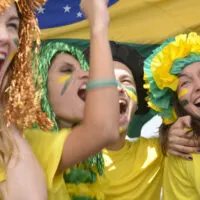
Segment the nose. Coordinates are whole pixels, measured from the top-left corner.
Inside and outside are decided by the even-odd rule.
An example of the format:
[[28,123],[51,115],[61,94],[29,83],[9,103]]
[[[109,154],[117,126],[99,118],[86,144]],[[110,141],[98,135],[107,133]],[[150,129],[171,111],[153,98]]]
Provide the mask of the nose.
[[126,92],[125,91],[125,90],[123,86],[119,81],[118,83],[118,87],[117,87],[119,94],[122,93]]
[[89,72],[87,71],[83,71],[85,70],[80,69],[79,74],[79,78],[84,79],[88,79],[89,77]]

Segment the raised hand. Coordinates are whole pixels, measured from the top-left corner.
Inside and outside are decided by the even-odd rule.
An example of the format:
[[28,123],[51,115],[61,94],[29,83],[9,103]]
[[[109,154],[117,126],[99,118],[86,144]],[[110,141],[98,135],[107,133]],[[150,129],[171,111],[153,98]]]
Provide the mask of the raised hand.
[[92,30],[94,30],[94,29],[98,31],[98,30],[108,26],[109,22],[109,13],[107,9],[108,0],[82,0],[81,3],[81,8],[87,18]]

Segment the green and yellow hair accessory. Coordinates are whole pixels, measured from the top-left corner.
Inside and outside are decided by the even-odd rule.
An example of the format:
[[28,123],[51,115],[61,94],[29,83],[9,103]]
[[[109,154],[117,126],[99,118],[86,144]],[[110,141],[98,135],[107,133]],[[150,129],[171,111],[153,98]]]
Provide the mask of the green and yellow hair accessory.
[[147,99],[148,105],[154,112],[162,117],[164,124],[170,124],[174,122],[177,118],[176,114],[173,107],[173,96],[177,89],[178,83],[178,76],[185,67],[195,62],[200,62],[200,36],[192,32],[193,33],[179,35],[164,42],[161,46],[154,50],[153,54],[145,60],[144,69],[144,79],[145,81],[144,88],[148,90],[148,95]]

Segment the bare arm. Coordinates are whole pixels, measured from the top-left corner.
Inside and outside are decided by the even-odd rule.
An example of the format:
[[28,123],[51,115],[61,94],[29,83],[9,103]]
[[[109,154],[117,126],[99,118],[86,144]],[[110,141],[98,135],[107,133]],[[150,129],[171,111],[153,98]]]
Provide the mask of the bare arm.
[[[76,163],[81,161],[98,152],[110,143],[116,141],[119,137],[118,129],[119,117],[119,108],[117,87],[111,87],[100,88],[88,91],[86,101],[84,117],[83,123],[79,126],[73,129],[65,142],[64,148],[59,170],[63,170],[74,165]],[[114,70],[112,63],[112,59],[111,52],[108,40],[108,30],[109,16],[106,4],[107,0],[84,0],[82,3],[82,7],[88,19],[90,26],[91,51],[90,58],[90,69],[89,80],[96,80],[115,79]]]
[[47,194],[46,183],[45,178],[43,172],[38,163],[27,142],[15,130],[13,133],[13,138],[15,142],[16,146],[14,150],[15,153],[9,162],[6,172],[6,181],[0,184],[0,189],[2,196],[3,194],[3,199],[8,200],[47,200]]

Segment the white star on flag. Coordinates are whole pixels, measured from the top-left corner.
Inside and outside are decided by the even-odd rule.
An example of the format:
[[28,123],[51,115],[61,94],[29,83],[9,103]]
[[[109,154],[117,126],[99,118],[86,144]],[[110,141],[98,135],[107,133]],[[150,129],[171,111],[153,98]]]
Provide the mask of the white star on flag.
[[44,14],[45,8],[41,7],[38,9],[38,14]]
[[77,14],[77,18],[78,18],[82,17],[82,13],[79,11]]
[[63,6],[64,10],[65,14],[67,11],[69,14],[71,7],[67,5],[64,7]]

